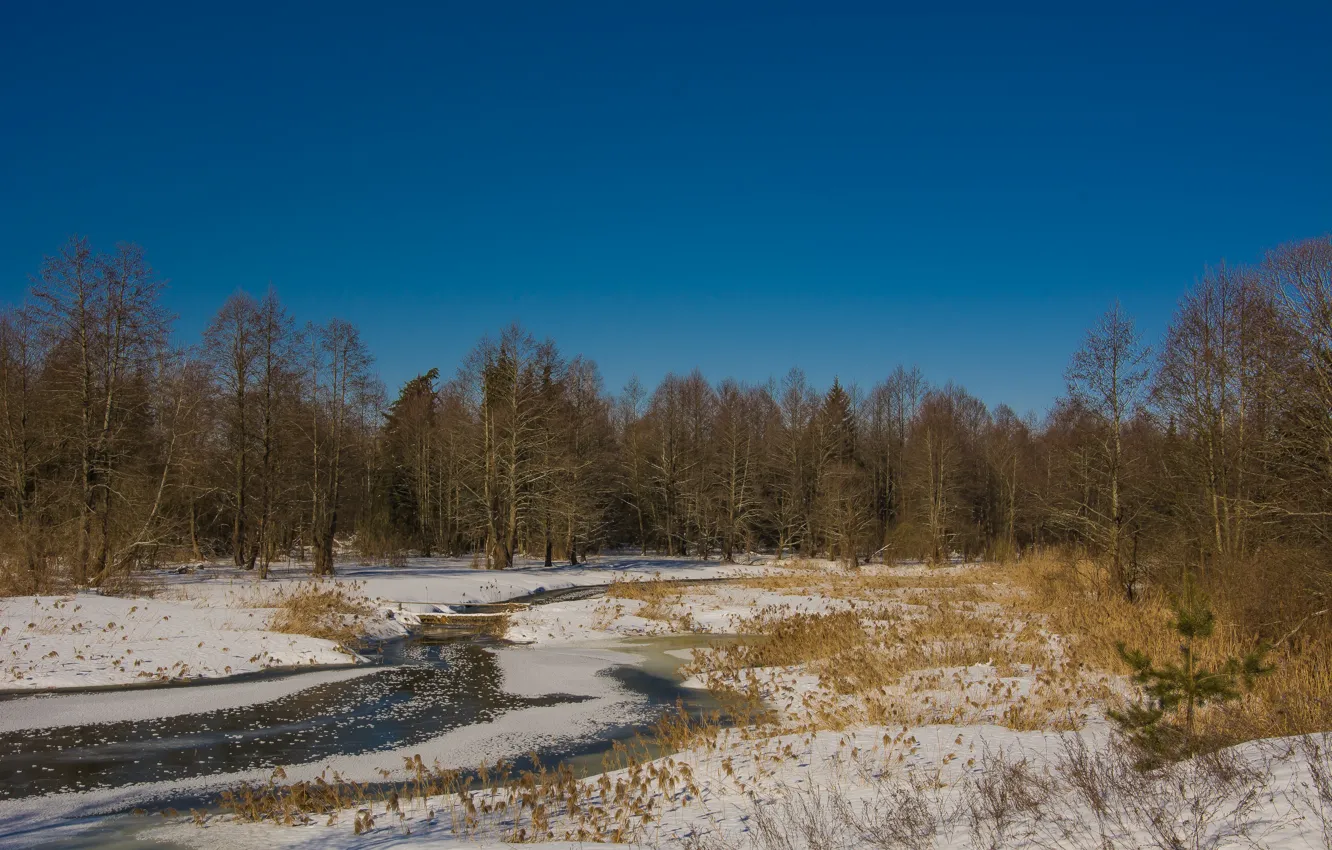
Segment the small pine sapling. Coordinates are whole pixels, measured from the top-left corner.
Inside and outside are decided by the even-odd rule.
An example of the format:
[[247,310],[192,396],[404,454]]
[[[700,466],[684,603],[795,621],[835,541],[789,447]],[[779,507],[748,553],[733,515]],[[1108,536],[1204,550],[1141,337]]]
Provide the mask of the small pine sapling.
[[[1240,658],[1228,658],[1215,669],[1201,665],[1197,660],[1196,643],[1211,636],[1215,627],[1215,616],[1206,598],[1186,576],[1183,593],[1174,600],[1171,627],[1181,638],[1179,663],[1168,663],[1158,666],[1141,650],[1127,648],[1124,642],[1117,643],[1118,654],[1132,670],[1134,681],[1144,688],[1146,702],[1131,703],[1120,711],[1108,711],[1109,715],[1134,743],[1159,756],[1186,756],[1196,750],[1195,711],[1205,705],[1236,699],[1258,677],[1271,671],[1272,667],[1263,664],[1268,647],[1260,646]],[[1169,718],[1181,709],[1183,714],[1181,727]]]

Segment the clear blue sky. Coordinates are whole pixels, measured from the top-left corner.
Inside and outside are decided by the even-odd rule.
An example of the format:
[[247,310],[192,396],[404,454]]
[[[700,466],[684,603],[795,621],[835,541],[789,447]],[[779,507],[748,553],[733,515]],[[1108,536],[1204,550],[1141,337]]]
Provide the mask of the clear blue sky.
[[1161,332],[1179,296],[1209,261],[1255,261],[1268,246],[1332,231],[1332,3],[975,4],[640,2],[286,4],[8,3],[0,31],[0,298],[16,301],[43,257],[76,232],[107,248],[121,240],[139,242],[171,285],[180,341],[189,343],[231,290],[274,285],[300,320],[342,316],[359,324],[390,387],[434,365],[449,375],[474,341],[514,320],[598,361],[612,391],[636,372],[650,387],[669,369],[761,381],[801,364],[814,382],[875,382],[899,363],[918,363],[932,380],[956,379],[986,400],[1042,411],[1062,388],[1062,370],[1087,325],[1118,296],[1151,337]]

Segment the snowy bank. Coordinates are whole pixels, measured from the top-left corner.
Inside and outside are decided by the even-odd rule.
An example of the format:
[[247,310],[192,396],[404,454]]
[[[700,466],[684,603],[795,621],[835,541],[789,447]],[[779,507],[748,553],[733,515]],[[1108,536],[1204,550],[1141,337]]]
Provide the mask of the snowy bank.
[[361,659],[330,640],[272,632],[266,627],[270,611],[240,608],[214,607],[190,601],[108,597],[88,593],[63,596],[0,598],[0,690],[31,690],[128,685],[232,676],[276,668],[357,663]]

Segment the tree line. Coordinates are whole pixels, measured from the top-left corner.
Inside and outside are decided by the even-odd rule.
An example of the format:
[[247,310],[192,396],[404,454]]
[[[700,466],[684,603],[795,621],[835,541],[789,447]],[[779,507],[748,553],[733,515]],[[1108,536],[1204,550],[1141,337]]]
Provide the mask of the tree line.
[[650,391],[634,379],[618,393],[607,392],[595,364],[513,326],[479,342],[452,376],[433,369],[409,380],[390,402],[354,325],[344,321],[298,325],[273,292],[231,295],[194,347],[172,347],[160,281],[137,246],[102,254],[75,238],[42,264],[27,301],[0,316],[0,542],[10,589],[26,593],[66,584],[99,586],[152,564],[221,557],[263,576],[276,559],[306,560],[315,575],[333,573],[338,550],[352,546],[360,557],[396,559],[408,554],[470,555],[480,564],[503,569],[521,555],[568,563],[611,547],[730,560],[752,551],[837,558],[851,565],[878,559],[1014,558],[1037,547],[1068,546],[1093,555],[1130,599],[1148,577],[1183,561],[1221,580],[1254,581],[1255,563],[1282,564],[1279,582],[1262,582],[1262,594],[1297,586],[1304,599],[1321,598],[1332,531],[1332,238],[1281,245],[1254,267],[1212,267],[1186,292],[1162,341],[1150,348],[1118,305],[1093,325],[1067,368],[1067,391],[1042,420],[984,403],[956,384],[932,385],[917,369],[898,367],[875,386],[814,388],[799,369],[767,383],[710,382],[698,372],[668,375]]

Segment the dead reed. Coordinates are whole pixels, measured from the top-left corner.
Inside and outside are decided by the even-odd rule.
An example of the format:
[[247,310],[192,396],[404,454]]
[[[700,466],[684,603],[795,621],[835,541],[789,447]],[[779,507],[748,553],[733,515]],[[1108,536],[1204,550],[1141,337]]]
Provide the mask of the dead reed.
[[359,622],[374,611],[369,602],[360,592],[359,586],[328,582],[311,581],[276,590],[265,602],[265,607],[277,608],[268,623],[269,629],[281,633],[305,635],[345,643],[354,642],[362,633]]

